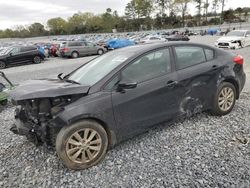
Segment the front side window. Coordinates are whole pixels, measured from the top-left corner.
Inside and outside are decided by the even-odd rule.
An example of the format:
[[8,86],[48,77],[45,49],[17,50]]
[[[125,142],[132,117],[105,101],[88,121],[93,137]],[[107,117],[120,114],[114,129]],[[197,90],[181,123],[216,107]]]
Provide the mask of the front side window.
[[175,47],[177,62],[176,60],[176,65],[178,70],[186,68],[194,65],[199,64],[206,61],[206,59],[204,51],[202,47],[190,46],[177,46],[179,47]]
[[14,48],[9,52],[13,55],[15,55],[19,53],[20,51],[20,49],[18,48]]
[[170,54],[169,49],[163,49],[148,54],[143,56],[131,64],[126,68],[122,71],[122,78],[123,80],[127,80],[134,81],[139,83],[165,74],[171,72],[171,67]]

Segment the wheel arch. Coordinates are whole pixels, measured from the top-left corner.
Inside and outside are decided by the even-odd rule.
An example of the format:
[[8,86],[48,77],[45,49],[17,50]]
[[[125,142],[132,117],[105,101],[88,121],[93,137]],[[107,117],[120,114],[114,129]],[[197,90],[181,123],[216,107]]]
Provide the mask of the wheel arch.
[[[78,119],[74,119],[70,121],[70,124],[76,123],[82,121],[94,121],[101,125],[105,130],[107,134],[108,138],[108,147],[110,148],[114,147],[115,144],[116,146],[117,141],[116,134],[108,125],[107,123],[99,118],[94,117],[90,116],[83,116]],[[69,124],[68,126],[70,126]]]
[[80,53],[76,50],[73,50],[71,53],[71,57],[73,53],[77,53],[79,57]]

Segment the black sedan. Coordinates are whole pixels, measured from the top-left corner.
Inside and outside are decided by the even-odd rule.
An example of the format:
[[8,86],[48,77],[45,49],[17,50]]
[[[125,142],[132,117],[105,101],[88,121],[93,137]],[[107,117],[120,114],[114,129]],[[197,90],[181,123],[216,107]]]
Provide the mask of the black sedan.
[[44,59],[43,55],[39,52],[36,46],[12,46],[14,47],[9,47],[5,49],[0,52],[0,69],[3,69],[10,65],[28,63],[26,62],[40,63]]
[[16,110],[16,124],[10,129],[17,134],[24,135],[29,139],[37,144],[45,143],[55,147],[58,155],[66,166],[72,169],[84,169],[95,165],[103,159],[108,149],[120,142],[131,137],[146,131],[154,125],[181,117],[209,110],[212,114],[221,116],[230,113],[239,97],[245,83],[245,74],[243,70],[243,58],[225,51],[204,45],[184,42],[172,42],[156,44],[133,46],[110,52],[96,58],[64,77],[60,74],[57,79],[47,79],[26,81],[15,89],[11,94],[12,102],[18,106]]
[[190,40],[188,36],[179,34],[174,34],[176,35],[165,36],[163,37],[169,41],[189,41]]

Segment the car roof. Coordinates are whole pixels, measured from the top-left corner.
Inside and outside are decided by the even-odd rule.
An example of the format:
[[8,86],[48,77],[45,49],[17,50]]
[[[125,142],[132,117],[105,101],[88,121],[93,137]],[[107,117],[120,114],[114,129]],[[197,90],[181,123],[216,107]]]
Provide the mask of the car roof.
[[171,42],[161,43],[143,44],[132,46],[127,47],[119,49],[118,49],[114,52],[118,53],[122,53],[127,54],[125,53],[132,54],[134,53],[139,54],[156,49],[170,46],[175,45],[193,45],[207,47],[214,49],[216,49],[215,48],[211,46],[198,43],[187,42],[183,41],[178,41],[176,42]]
[[246,32],[250,30],[233,30],[231,31],[235,31]]

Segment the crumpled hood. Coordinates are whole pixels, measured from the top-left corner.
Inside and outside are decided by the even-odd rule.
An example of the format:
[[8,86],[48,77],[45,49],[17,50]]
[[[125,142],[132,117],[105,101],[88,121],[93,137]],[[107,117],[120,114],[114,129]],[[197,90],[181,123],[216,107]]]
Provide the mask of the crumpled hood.
[[87,86],[69,83],[68,82],[64,82],[58,79],[42,79],[40,80],[29,80],[22,83],[18,86],[12,91],[10,93],[10,98],[11,98],[16,101],[24,100],[28,99],[45,98],[63,96],[75,94],[87,94],[91,86]]
[[221,41],[225,42],[229,42],[235,40],[240,40],[244,38],[244,37],[230,36],[226,36],[219,38],[217,41],[223,42]]

